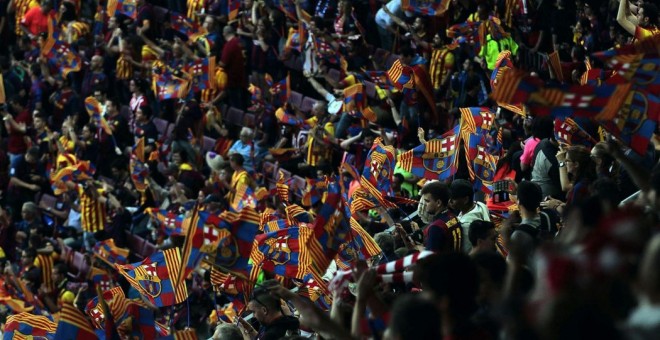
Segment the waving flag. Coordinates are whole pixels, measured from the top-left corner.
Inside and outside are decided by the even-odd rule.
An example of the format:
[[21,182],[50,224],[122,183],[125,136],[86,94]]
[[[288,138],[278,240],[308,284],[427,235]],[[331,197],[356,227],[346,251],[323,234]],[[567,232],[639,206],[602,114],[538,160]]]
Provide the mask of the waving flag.
[[621,108],[613,119],[600,121],[600,124],[609,132],[630,147],[636,152],[641,155],[645,155],[651,139],[655,131],[660,113],[660,97],[639,89],[630,92],[626,98]]
[[583,129],[571,118],[568,117],[564,119],[557,117],[554,121],[554,132],[555,138],[560,144],[575,145],[582,145],[591,147],[598,142]]
[[660,93],[660,77],[657,76],[660,71],[660,54],[656,53],[650,54],[619,54],[615,51],[609,50],[610,51],[600,52],[599,56],[606,61],[607,65],[617,72],[623,78],[643,88],[651,93]]
[[365,75],[373,82],[379,87],[385,90],[390,90],[395,89],[393,85],[390,81],[388,77],[387,71],[364,71]]
[[157,333],[155,325],[154,312],[150,310],[142,300],[131,300],[132,303],[127,307],[127,313],[134,319],[132,330],[133,339],[154,339],[157,337]]
[[450,130],[438,139],[434,139],[411,150],[405,152],[398,157],[398,165],[404,170],[422,178],[444,180],[451,178],[456,173],[458,164],[457,159],[457,155],[460,137],[460,126],[456,125],[452,130]]
[[366,97],[365,86],[361,83],[357,83],[344,89],[343,93],[344,97],[343,111],[349,115],[356,118],[365,119],[375,123],[376,115],[370,107],[366,107]]
[[414,76],[412,68],[408,66],[405,66],[402,64],[400,59],[397,59],[390,68],[387,72],[387,76],[392,85],[400,91],[410,90],[414,90],[415,86],[414,81]]
[[548,55],[549,66],[552,70],[555,75],[555,76],[559,82],[563,83],[564,81],[563,70],[562,71],[561,61],[559,57],[558,51],[554,51]]
[[156,75],[157,78],[156,83],[157,89],[157,93],[159,100],[176,99],[184,99],[188,96],[189,90],[190,82],[186,79],[172,75],[166,75],[162,74],[160,75]]
[[158,307],[170,306],[185,301],[188,295],[186,285],[176,281],[178,277],[181,266],[181,256],[179,248],[172,248],[154,254],[147,258],[143,261],[138,263],[123,265],[116,264],[115,266],[119,272],[127,279],[129,283],[152,303]]
[[495,115],[488,107],[473,107],[471,108],[460,108],[459,110],[461,114],[461,132],[464,133],[476,134],[487,133],[494,127]]
[[147,208],[146,212],[150,214],[160,227],[160,229],[170,236],[183,235],[186,231],[183,226],[184,224],[184,215],[175,213],[164,209]]
[[315,274],[309,273],[306,277],[302,279],[302,284],[300,285],[298,293],[299,295],[308,299],[323,311],[329,311],[332,305],[332,300],[330,292],[325,282],[314,275]]
[[117,286],[113,279],[107,270],[99,268],[95,266],[92,266],[89,273],[89,278],[93,283],[95,291],[97,286],[103,291],[107,291]]
[[8,316],[5,325],[3,339],[27,339],[35,337],[41,337],[47,339],[55,339],[55,333],[57,329],[56,324],[47,317],[42,315],[35,315],[28,313],[21,313]]
[[379,204],[385,207],[394,207],[394,204],[385,199],[384,197],[393,196],[393,192],[391,186],[394,169],[396,162],[396,150],[391,146],[387,146],[383,144],[381,139],[377,138],[371,148],[369,153],[366,158],[365,166],[360,181],[361,185],[377,200]]
[[335,260],[339,268],[343,270],[352,268],[356,261],[361,260],[366,260],[381,253],[382,251],[371,235],[362,228],[357,220],[352,217],[349,220],[351,231],[346,242],[341,247]]
[[610,120],[614,118],[628,96],[632,85],[631,83],[617,85],[605,84],[599,86],[587,85],[572,85],[546,86],[541,79],[525,75],[521,72],[506,72],[492,95],[495,101],[512,104],[525,103],[531,111],[540,116],[551,115],[555,117],[582,117],[600,120]]
[[470,180],[473,181],[473,185],[474,189],[490,194],[494,191],[492,189],[497,163],[499,157],[488,152],[491,145],[489,145],[487,136],[483,134],[473,134],[464,142],[467,146],[467,151],[466,155],[468,163],[468,169],[470,176]]
[[216,251],[215,264],[233,272],[245,275],[249,273],[248,262],[252,249],[253,243],[259,229],[260,216],[253,208],[246,208],[237,213],[226,211],[219,215],[222,221],[220,225],[221,229],[228,230],[230,234],[226,237],[221,239]]
[[252,262],[255,266],[259,266],[265,271],[273,273],[282,277],[302,279],[307,272],[307,269],[310,265],[310,260],[307,252],[303,251],[305,242],[314,234],[312,228],[300,226],[288,228],[256,236],[250,258]]
[[290,76],[288,73],[287,76],[273,85],[269,90],[271,94],[279,99],[281,105],[283,105],[287,102],[291,92],[290,85]]
[[133,148],[129,164],[130,177],[134,185],[136,190],[141,193],[144,193],[147,189],[149,185],[147,179],[149,175],[149,170],[148,166],[145,162],[144,147],[144,137],[141,137]]
[[505,50],[499,54],[492,73],[490,79],[491,88],[495,89],[497,86],[498,80],[501,79],[502,75],[509,70],[514,69],[514,66],[511,60],[511,51]]
[[59,320],[55,336],[56,339],[67,339],[94,340],[98,339],[91,324],[87,320],[84,314],[76,307],[68,303],[64,303],[59,314]]
[[116,246],[113,239],[112,238],[97,242],[94,248],[94,255],[105,262],[110,265],[119,264],[123,264],[127,263],[128,256],[130,252],[129,249],[121,248]]
[[208,58],[203,58],[193,61],[188,67],[188,72],[192,81],[192,91],[196,93],[203,90],[208,89],[215,89],[215,83],[212,78],[213,73],[216,68],[215,63],[215,57],[210,57]]
[[172,29],[186,36],[190,37],[199,33],[202,28],[198,23],[193,21],[181,14],[173,11],[170,11],[170,21]]
[[103,113],[103,109],[101,105],[95,97],[90,96],[85,99],[85,107],[91,119],[96,125],[98,127],[102,128],[107,135],[112,135],[112,130],[105,119],[102,115]]
[[64,77],[67,77],[69,73],[80,71],[82,63],[80,56],[70,49],[70,46],[64,41],[60,39],[60,32],[55,19],[48,19],[48,36],[41,48],[41,53],[60,69]]
[[233,211],[240,212],[242,209],[247,207],[252,208],[256,208],[257,203],[257,199],[254,191],[250,185],[246,183],[241,183],[237,186],[233,201],[229,202],[231,207]]
[[443,14],[448,8],[451,1],[449,0],[402,0],[401,4],[401,8],[406,11],[416,13],[421,15],[430,16],[439,16]]
[[[112,319],[118,323],[127,317],[127,309],[129,304],[129,300],[127,300],[121,287],[117,287],[103,292],[102,296],[108,306],[109,311],[112,315]],[[106,317],[105,317],[98,295],[89,301],[85,309],[86,314],[90,316],[92,323],[96,329],[104,329]]]
[[[110,0],[108,3],[108,15],[111,17],[115,15],[115,11],[128,17],[136,21],[138,15],[137,6],[137,0]],[[117,6],[111,11],[110,5],[114,2]]]

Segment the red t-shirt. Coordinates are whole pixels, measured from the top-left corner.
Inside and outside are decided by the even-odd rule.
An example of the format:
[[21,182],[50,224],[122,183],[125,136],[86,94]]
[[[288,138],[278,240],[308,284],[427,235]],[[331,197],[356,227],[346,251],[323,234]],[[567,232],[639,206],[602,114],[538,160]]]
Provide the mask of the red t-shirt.
[[36,6],[27,11],[27,12],[21,20],[21,24],[27,27],[30,33],[34,35],[37,35],[41,33],[48,33],[48,22],[49,18],[54,18],[56,13],[53,9],[47,14],[43,14],[40,6]]
[[[27,145],[25,141],[25,134],[19,131],[8,128],[7,152],[13,154],[24,154],[27,150]],[[23,123],[27,126],[31,126],[31,116],[29,110],[26,109],[20,112],[14,119],[18,124]]]
[[225,43],[222,51],[221,60],[224,65],[224,69],[227,74],[227,88],[247,88],[247,81],[245,78],[245,60],[239,37],[235,37]]

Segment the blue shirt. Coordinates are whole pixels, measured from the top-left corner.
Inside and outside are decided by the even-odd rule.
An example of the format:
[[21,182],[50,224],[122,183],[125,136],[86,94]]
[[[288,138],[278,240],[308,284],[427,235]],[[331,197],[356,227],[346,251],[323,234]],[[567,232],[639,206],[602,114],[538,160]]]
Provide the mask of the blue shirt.
[[253,148],[252,143],[244,144],[240,139],[233,144],[227,154],[237,153],[242,155],[244,159],[243,167],[249,172],[254,171],[253,152]]

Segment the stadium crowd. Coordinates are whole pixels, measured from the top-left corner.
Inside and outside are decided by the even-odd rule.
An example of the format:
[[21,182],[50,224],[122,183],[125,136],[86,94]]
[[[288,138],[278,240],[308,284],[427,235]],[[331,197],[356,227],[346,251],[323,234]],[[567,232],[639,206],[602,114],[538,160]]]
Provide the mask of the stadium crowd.
[[[0,135],[0,319],[3,338],[94,339],[488,339],[654,339],[660,334],[660,175],[656,167],[656,125],[660,112],[658,66],[660,36],[658,4],[648,0],[240,0],[0,0],[0,113],[3,118]],[[557,102],[548,93],[562,93]]]

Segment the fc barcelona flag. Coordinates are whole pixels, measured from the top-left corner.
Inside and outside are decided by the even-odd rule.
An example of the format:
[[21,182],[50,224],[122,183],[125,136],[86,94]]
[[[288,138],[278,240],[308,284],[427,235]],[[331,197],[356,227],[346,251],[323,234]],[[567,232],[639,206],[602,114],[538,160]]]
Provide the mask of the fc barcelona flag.
[[549,66],[555,75],[555,76],[559,82],[563,83],[564,81],[563,71],[562,68],[561,63],[558,52],[554,50],[554,52],[549,54],[549,58],[548,63],[549,61]]
[[400,59],[397,59],[390,68],[387,72],[387,76],[392,85],[400,91],[410,90],[414,90],[415,86],[414,81],[414,76],[412,68],[408,66],[405,66],[402,64]]
[[393,84],[389,81],[388,75],[386,71],[364,71],[365,75],[380,88],[386,90],[391,90],[394,88]]
[[150,302],[158,307],[165,307],[180,303],[186,300],[188,295],[186,285],[180,284],[177,280],[181,266],[181,256],[179,248],[172,248],[154,254],[147,258],[142,262],[125,265],[114,265],[117,269],[140,294],[146,297]]
[[150,214],[153,221],[154,219],[161,229],[166,235],[171,236],[182,235],[186,232],[183,227],[184,223],[184,215],[175,213],[164,209],[148,208],[147,207],[146,212]]
[[305,242],[313,236],[313,229],[306,226],[288,228],[256,236],[250,258],[253,264],[268,272],[278,275],[282,277],[302,279],[306,273],[310,265],[310,260],[308,252],[303,251]]
[[215,63],[215,57],[210,57],[208,58],[203,58],[193,61],[188,67],[188,72],[192,81],[192,91],[196,93],[203,90],[208,89],[215,89],[215,82],[211,79],[213,72],[216,68]]
[[238,16],[240,8],[241,2],[240,0],[225,0],[227,1],[228,11],[227,9],[228,14],[227,16],[229,21],[235,20]]
[[3,339],[29,339],[41,337],[43,339],[55,339],[55,333],[57,329],[56,324],[47,317],[42,315],[34,315],[30,313],[19,313],[8,317],[5,324]]
[[97,242],[94,248],[94,255],[98,257],[105,262],[110,265],[119,264],[123,264],[127,263],[129,253],[129,249],[121,248],[116,246],[113,239],[111,238],[101,241]]
[[598,142],[583,129],[571,118],[569,117],[564,119],[560,118],[556,118],[554,122],[554,132],[555,138],[560,144],[575,145],[583,145],[589,147],[591,147]]
[[301,52],[304,44],[301,40],[300,30],[292,27],[289,30],[287,38],[285,44],[284,49],[288,52],[292,50],[297,50],[295,51]]
[[90,116],[91,120],[95,123],[97,127],[102,128],[104,132],[108,135],[112,135],[112,130],[105,119],[102,114],[103,113],[103,109],[101,105],[95,97],[90,96],[86,98],[84,102],[86,110]]
[[479,134],[484,133],[489,133],[494,126],[495,114],[487,107],[473,107],[471,108],[460,108],[459,110],[461,114],[461,133]]
[[496,169],[497,162],[499,157],[494,155],[489,152],[491,145],[489,145],[487,136],[484,134],[473,134],[464,143],[468,146],[466,155],[468,163],[468,167],[470,178],[473,182],[474,189],[489,194],[493,193],[492,186]]
[[393,203],[385,199],[384,197],[393,196],[393,192],[391,187],[392,179],[396,162],[396,151],[393,146],[387,146],[383,144],[381,139],[377,138],[371,148],[369,153],[366,158],[366,161],[360,181],[361,185],[384,207],[395,207]]
[[148,186],[147,178],[149,175],[149,170],[148,166],[144,163],[144,136],[138,140],[138,141],[134,147],[130,158],[129,167],[131,179],[137,191],[143,193],[147,190]]
[[107,291],[115,287],[116,284],[111,276],[107,270],[96,267],[97,266],[92,266],[89,273],[89,279],[93,282],[95,290],[98,285],[102,291]]
[[[129,303],[125,296],[121,287],[115,287],[102,293],[102,296],[106,303],[114,321],[119,323],[127,317],[127,310]],[[96,329],[104,329],[106,317],[105,317],[98,295],[89,301],[85,309],[86,314],[90,316],[92,323]]]
[[359,116],[365,105],[366,101],[365,87],[362,83],[358,83],[344,89],[343,92],[344,98],[343,111],[350,115],[354,117]]
[[511,60],[511,51],[506,50],[499,53],[496,63],[492,73],[490,79],[491,88],[496,88],[498,81],[506,71],[510,70],[514,68],[514,66]]
[[66,77],[71,72],[75,72],[80,71],[82,63],[80,56],[70,49],[70,46],[64,41],[60,39],[60,32],[55,19],[49,19],[47,23],[48,25],[48,36],[41,48],[41,53],[53,63],[58,66],[61,71],[63,76]]
[[225,236],[219,239],[218,245],[215,250],[215,265],[220,266],[235,273],[246,275],[249,273],[249,258],[252,251],[253,243],[259,229],[260,216],[253,208],[246,208],[237,213],[228,211],[223,212],[220,216],[221,221],[219,230],[228,231]]
[[199,24],[193,21],[181,14],[173,11],[170,14],[170,20],[172,29],[186,36],[190,37],[199,32],[201,27]]
[[630,92],[621,108],[617,113],[614,119],[601,121],[599,122],[606,130],[629,146],[636,152],[641,155],[645,155],[650,141],[655,131],[660,111],[660,97],[639,89],[635,89]]
[[68,303],[64,303],[61,310],[60,310],[58,326],[54,337],[57,339],[69,340],[68,339],[94,340],[98,339],[91,324],[87,320],[84,314],[76,307]]
[[411,150],[405,152],[399,156],[398,164],[402,169],[420,177],[431,179],[445,180],[450,178],[456,173],[458,164],[457,157],[460,137],[460,124],[454,127],[439,138],[431,140]]
[[287,102],[291,92],[290,87],[290,76],[288,73],[287,76],[273,85],[269,90],[272,95],[276,96],[279,100],[281,105],[283,105]]
[[352,216],[349,222],[350,223],[351,231],[345,243],[341,247],[335,260],[339,268],[343,270],[350,269],[357,260],[366,260],[383,252],[375,241],[360,225]]
[[187,97],[189,93],[189,88],[190,82],[186,79],[172,75],[162,74],[157,76],[156,84],[157,88],[157,92],[159,100],[176,99],[183,99]]
[[494,91],[492,95],[496,101],[511,104],[525,103],[531,111],[540,116],[549,115],[556,117],[582,117],[600,120],[610,120],[614,118],[628,96],[632,85],[630,83],[614,85],[610,84],[604,84],[599,86],[589,85],[570,85],[546,86],[540,78],[525,76],[522,72],[510,71],[503,75],[501,81]]
[[428,16],[439,16],[443,14],[448,8],[451,1],[449,0],[402,0],[401,5],[402,9],[406,11]]
[[108,0],[108,13],[109,17],[115,16],[115,12],[122,14],[136,21],[138,15],[137,6],[137,0]]
[[608,50],[610,51],[599,52],[598,56],[602,59],[606,60],[607,65],[617,72],[618,75],[651,93],[660,93],[660,54],[617,54],[616,51]]

